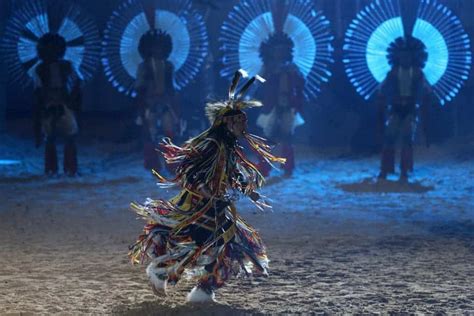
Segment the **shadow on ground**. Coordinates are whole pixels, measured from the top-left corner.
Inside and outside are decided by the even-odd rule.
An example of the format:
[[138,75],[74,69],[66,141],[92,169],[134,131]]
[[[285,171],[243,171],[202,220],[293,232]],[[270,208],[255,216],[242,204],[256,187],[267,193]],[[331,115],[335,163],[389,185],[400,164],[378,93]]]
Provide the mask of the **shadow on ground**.
[[418,181],[410,182],[397,181],[389,180],[385,180],[377,181],[372,178],[368,178],[361,181],[362,182],[337,184],[336,187],[343,190],[343,191],[355,193],[425,193],[434,190],[434,187],[425,185]]
[[124,316],[154,315],[158,316],[198,316],[202,315],[211,316],[222,316],[220,315],[230,316],[264,315],[256,310],[237,308],[224,304],[193,304],[169,306],[158,302],[145,302],[140,304],[132,306],[125,306],[117,307],[113,312],[114,314]]

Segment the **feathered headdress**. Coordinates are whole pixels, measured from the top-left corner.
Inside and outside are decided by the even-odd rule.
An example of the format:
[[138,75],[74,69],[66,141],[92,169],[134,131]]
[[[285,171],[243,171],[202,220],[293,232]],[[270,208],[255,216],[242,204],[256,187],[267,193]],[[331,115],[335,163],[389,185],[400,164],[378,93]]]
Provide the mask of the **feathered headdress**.
[[404,37],[398,37],[395,41],[391,43],[387,50],[387,57],[388,61],[391,66],[398,66],[400,63],[401,55],[404,51],[410,53],[412,61],[413,66],[423,68],[427,61],[428,55],[424,43],[418,39],[412,36],[406,36]]
[[152,29],[145,33],[140,39],[138,49],[140,56],[144,59],[151,57],[158,52],[159,54],[158,58],[163,59],[168,59],[171,53],[173,48],[172,39],[170,35],[164,31],[160,29],[161,30]]
[[255,107],[263,106],[261,102],[256,100],[245,100],[244,98],[249,89],[255,81],[258,81],[264,83],[265,79],[257,75],[247,81],[237,93],[237,88],[241,79],[248,77],[247,71],[240,69],[234,75],[228,94],[228,101],[208,102],[205,109],[206,115],[213,126],[219,125],[222,121],[222,118],[226,116],[244,114],[243,110]]
[[286,33],[282,32],[275,32],[266,40],[262,42],[259,51],[260,56],[264,63],[267,64],[271,63],[275,50],[279,50],[283,52],[282,57],[284,62],[291,62],[294,57],[294,42]]
[[65,56],[67,45],[65,38],[58,34],[48,33],[41,37],[38,41],[37,46],[37,53],[39,58],[44,61],[52,61],[63,58]]

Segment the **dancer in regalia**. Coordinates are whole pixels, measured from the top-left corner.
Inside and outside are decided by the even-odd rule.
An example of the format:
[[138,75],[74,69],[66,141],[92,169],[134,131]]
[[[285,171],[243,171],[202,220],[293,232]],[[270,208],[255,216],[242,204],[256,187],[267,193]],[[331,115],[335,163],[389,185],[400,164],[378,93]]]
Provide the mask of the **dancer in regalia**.
[[188,295],[188,302],[205,302],[214,300],[214,292],[223,285],[231,275],[267,274],[268,262],[264,245],[257,231],[242,219],[238,213],[234,202],[238,193],[247,196],[260,208],[268,206],[257,191],[264,182],[264,178],[253,163],[246,157],[239,143],[244,138],[255,151],[270,163],[284,163],[284,159],[273,156],[270,152],[270,148],[261,137],[246,133],[247,119],[244,109],[262,105],[259,101],[244,100],[245,93],[258,76],[254,77],[244,84],[240,91],[236,89],[244,71],[240,71],[235,74],[227,101],[206,104],[206,113],[211,123],[211,127],[199,135],[189,140],[181,147],[175,145],[168,139],[164,139],[162,146],[163,154],[167,162],[176,165],[176,176],[170,182],[155,172],[162,186],[175,185],[181,187],[180,193],[170,200],[148,200],[143,204],[133,203],[131,208],[147,221],[143,234],[131,248],[130,255],[134,263],[149,262],[146,271],[156,294],[162,295],[166,293],[167,285],[176,284],[185,273],[196,277],[197,284]]

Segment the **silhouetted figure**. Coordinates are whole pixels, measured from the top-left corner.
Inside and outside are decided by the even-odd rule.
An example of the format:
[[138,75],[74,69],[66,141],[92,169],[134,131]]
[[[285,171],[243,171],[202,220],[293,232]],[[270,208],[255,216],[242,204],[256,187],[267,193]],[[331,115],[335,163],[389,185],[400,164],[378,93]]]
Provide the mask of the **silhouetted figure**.
[[154,30],[150,30],[141,37],[138,49],[143,61],[139,66],[137,72],[135,87],[137,91],[137,99],[139,110],[139,124],[142,124],[142,130],[144,145],[144,168],[149,169],[160,170],[160,163],[158,154],[156,151],[157,144],[161,136],[173,137],[175,129],[178,127],[179,121],[176,111],[177,102],[176,101],[174,83],[174,66],[168,59],[172,51],[172,39],[170,35],[161,31]]
[[[256,124],[263,128],[264,135],[273,141],[277,142],[281,152],[280,155],[286,159],[286,163],[283,167],[286,176],[291,176],[295,166],[294,149],[292,144],[292,140],[295,129],[298,125],[302,125],[304,122],[300,114],[304,101],[304,91],[305,81],[303,76],[296,65],[292,62],[293,58],[293,42],[285,33],[281,32],[272,35],[266,42],[262,43],[260,50],[261,57],[264,63],[264,69],[263,76],[267,81],[263,88],[263,101],[264,105],[263,109],[265,112],[260,115]],[[267,176],[271,168],[266,162],[261,161],[259,165],[262,173]]]
[[64,173],[70,176],[76,175],[78,167],[77,158],[77,151],[75,140],[78,130],[77,115],[81,108],[81,82],[71,62],[64,59],[66,48],[66,40],[59,35],[48,33],[41,38],[37,45],[37,51],[40,62],[34,71],[35,79],[35,90],[34,123],[36,142],[36,146],[39,147],[44,135],[45,143],[45,163],[44,168],[46,175],[53,175],[58,173],[58,166],[56,144],[58,137],[64,138]]
[[429,86],[423,72],[423,68],[427,58],[424,43],[412,37],[403,37],[394,41],[388,49],[388,59],[392,68],[379,88],[380,122],[384,129],[384,137],[379,178],[384,180],[389,173],[393,173],[395,168],[395,152],[397,142],[400,138],[401,144],[400,167],[400,180],[408,180],[408,173],[413,171],[413,144],[419,118],[419,112],[425,93],[425,89]]

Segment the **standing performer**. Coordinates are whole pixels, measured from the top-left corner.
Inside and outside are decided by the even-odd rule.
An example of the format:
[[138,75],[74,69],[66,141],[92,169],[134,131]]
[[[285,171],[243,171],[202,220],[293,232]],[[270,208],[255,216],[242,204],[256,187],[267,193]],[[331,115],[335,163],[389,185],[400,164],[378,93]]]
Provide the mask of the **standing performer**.
[[[283,168],[285,172],[285,176],[291,176],[295,167],[294,150],[292,143],[292,137],[296,127],[305,123],[300,114],[304,103],[304,94],[305,80],[298,68],[293,62],[293,51],[294,45],[291,39],[285,33],[281,32],[272,35],[266,42],[263,42],[260,48],[260,55],[264,64],[264,75],[267,81],[263,89],[263,102],[266,106],[266,111],[260,115],[256,124],[262,128],[265,136],[278,143],[281,149],[281,154],[287,161]],[[268,176],[272,166],[261,160],[259,167],[263,175]]]
[[[358,93],[366,100],[377,94],[381,107],[379,125],[385,129],[381,168],[378,178],[385,179],[388,173],[394,172],[395,145],[399,137],[402,141],[401,166],[401,180],[406,180],[409,172],[413,169],[413,142],[419,115],[427,112],[428,105],[426,101],[435,96],[441,106],[454,99],[469,76],[472,62],[472,54],[469,40],[460,20],[450,9],[437,1],[404,1],[376,0],[369,4],[358,13],[347,30],[343,48],[343,61],[350,81]],[[421,118],[426,129],[428,120]]]
[[191,0],[162,0],[158,1],[138,0],[121,1],[121,3],[111,16],[104,31],[103,50],[104,57],[102,61],[106,75],[111,83],[118,91],[136,99],[140,112],[137,122],[143,126],[144,148],[144,165],[146,169],[152,168],[158,170],[160,166],[159,155],[155,149],[160,135],[171,137],[178,131],[182,133],[185,126],[178,108],[179,104],[177,99],[180,91],[190,84],[200,72],[205,62],[209,47],[206,26],[201,14],[195,10]]
[[424,93],[429,86],[423,72],[423,68],[427,59],[427,55],[424,44],[420,41],[410,36],[397,38],[388,50],[388,55],[389,62],[392,68],[381,85],[379,92],[379,99],[382,105],[382,119],[385,123],[384,139],[384,143],[382,151],[381,164],[379,179],[385,179],[388,173],[394,173],[395,157],[395,149],[399,137],[401,140],[400,180],[408,180],[408,173],[413,171],[413,147],[414,139],[419,118],[419,110],[422,104]]
[[64,138],[64,173],[70,176],[77,175],[77,151],[75,141],[78,131],[77,115],[81,109],[81,89],[82,83],[92,79],[100,59],[100,48],[101,38],[94,22],[87,13],[71,0],[43,0],[41,1],[19,1],[8,22],[0,44],[4,60],[11,76],[9,83],[17,83],[27,88],[30,84],[34,84],[35,103],[33,108],[34,128],[37,147],[45,137],[46,142],[45,157],[45,173],[50,175],[58,172],[56,145],[58,138]]
[[175,285],[185,272],[197,278],[198,282],[186,299],[190,302],[206,302],[214,300],[214,291],[223,286],[228,277],[244,272],[247,276],[253,272],[266,275],[268,264],[265,248],[258,233],[238,215],[234,203],[235,195],[239,193],[246,195],[260,208],[268,206],[256,191],[264,183],[264,178],[253,164],[248,160],[239,144],[239,138],[244,137],[253,149],[269,162],[283,163],[285,159],[273,157],[263,139],[246,132],[247,118],[243,110],[249,108],[262,105],[257,101],[244,101],[243,96],[256,78],[249,80],[237,94],[236,89],[243,72],[237,72],[229,91],[229,101],[210,103],[206,106],[206,113],[211,122],[212,126],[201,134],[189,140],[181,148],[175,145],[168,139],[164,139],[162,146],[166,162],[177,165],[175,178],[169,182],[155,172],[162,185],[179,185],[182,189],[178,195],[170,200],[149,200],[144,204],[132,203],[132,209],[148,221],[143,233],[132,247],[129,255],[134,263],[150,260],[146,271],[155,293],[159,295],[166,294],[167,284]]
[[45,173],[49,175],[57,174],[58,170],[56,143],[57,137],[63,137],[65,142],[64,147],[64,173],[71,177],[77,174],[77,152],[75,138],[78,132],[77,115],[81,107],[81,82],[71,62],[64,59],[66,48],[66,41],[62,36],[50,33],[43,36],[37,44],[37,51],[40,62],[35,69],[35,92],[34,125],[36,141],[36,145],[40,146],[43,134],[45,138]]
[[142,126],[143,130],[144,152],[144,168],[159,170],[160,167],[159,158],[155,149],[160,134],[169,137],[173,137],[173,131],[179,128],[179,119],[176,112],[177,104],[175,96],[174,81],[174,66],[168,59],[172,51],[172,39],[170,35],[160,30],[150,30],[141,37],[138,49],[143,61],[138,67],[137,72],[135,86],[137,93],[137,101],[139,108],[139,117],[138,121]]
[[[296,127],[304,123],[301,113],[305,101],[313,101],[319,94],[324,83],[328,81],[331,74],[329,66],[333,61],[332,35],[329,21],[322,13],[317,11],[312,1],[298,0],[243,0],[234,6],[223,25],[220,40],[223,53],[221,75],[231,78],[235,69],[240,68],[248,70],[251,76],[261,72],[268,82],[256,93],[261,93],[264,105],[264,112],[257,118],[257,125],[263,128],[264,135],[278,144],[282,154],[287,160],[284,169],[286,175],[290,176],[293,172],[295,165],[293,145],[293,135]],[[265,162],[259,161],[259,168],[263,175],[268,175],[271,169]]]

